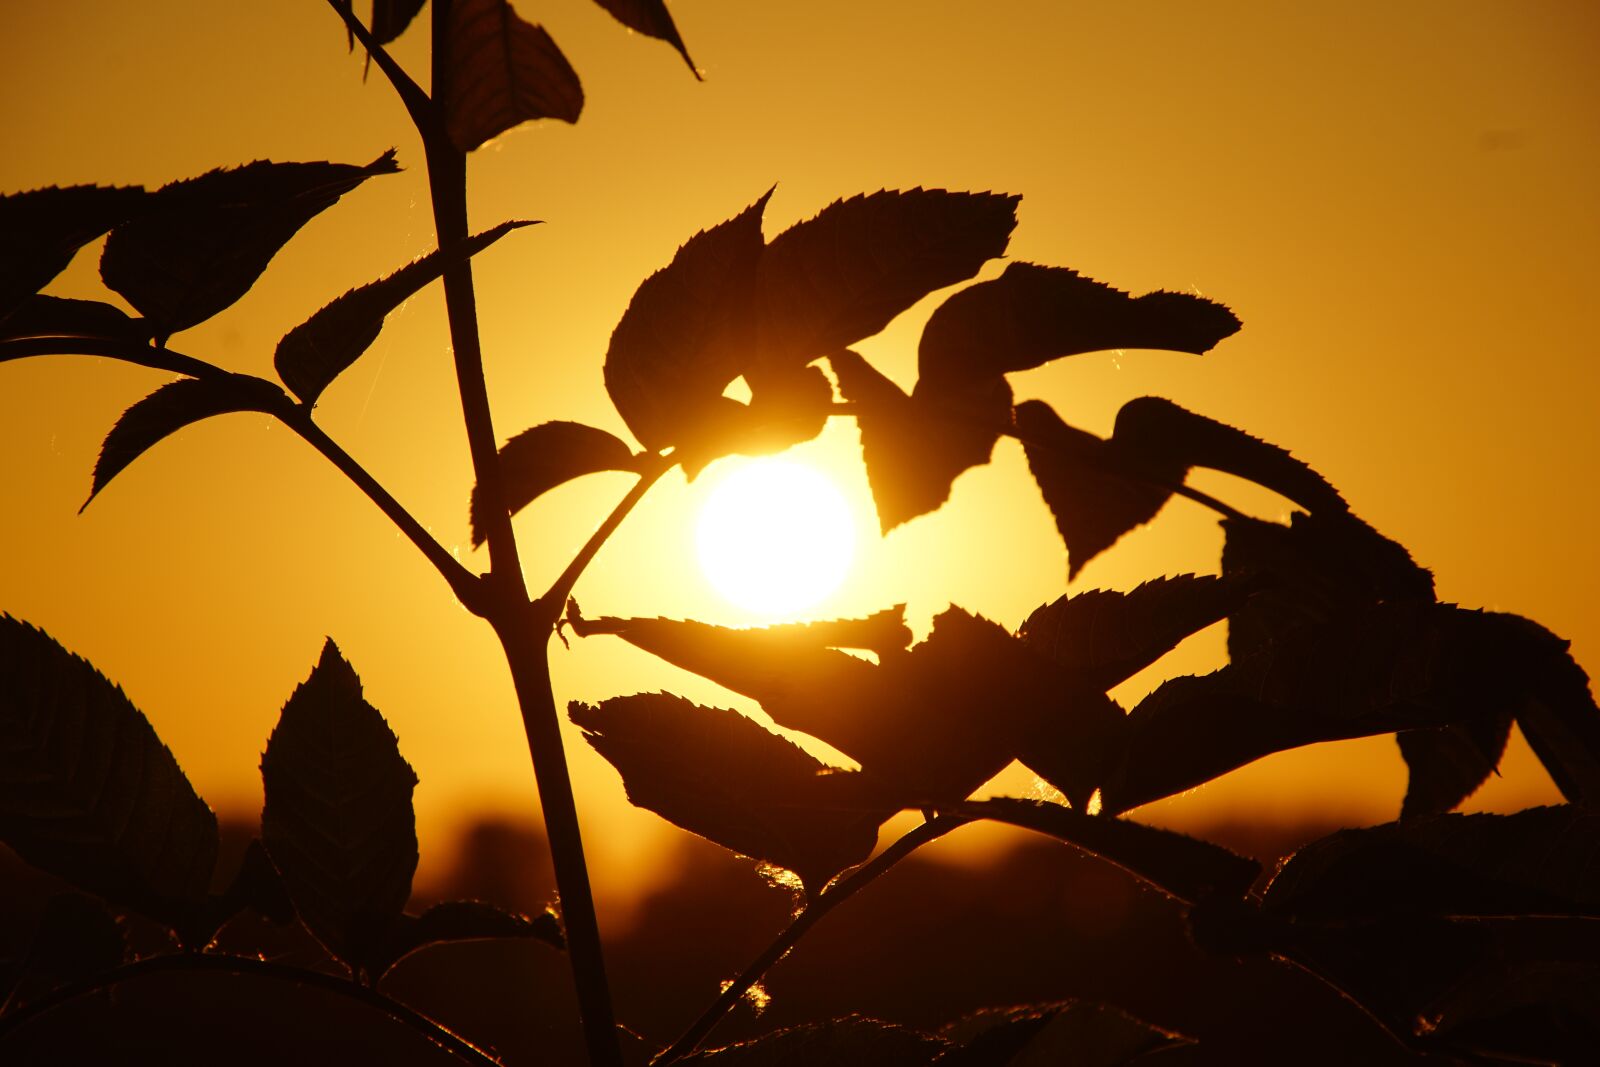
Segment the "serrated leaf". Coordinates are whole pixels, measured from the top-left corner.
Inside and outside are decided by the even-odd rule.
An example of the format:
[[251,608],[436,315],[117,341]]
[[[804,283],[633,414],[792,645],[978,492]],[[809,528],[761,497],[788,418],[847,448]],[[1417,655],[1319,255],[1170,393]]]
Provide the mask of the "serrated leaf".
[[865,466],[883,534],[913,518],[937,509],[948,499],[955,478],[968,469],[989,462],[994,444],[1011,419],[1011,391],[1002,378],[949,396],[916,392],[908,396],[855,352],[845,349],[828,357],[845,400],[855,404]]
[[177,928],[186,925],[203,905],[218,849],[217,821],[144,716],[121,691],[84,660],[69,653],[45,633],[8,615],[0,615],[0,837],[24,860],[89,892],[134,908]]
[[385,45],[397,39],[408,27],[424,5],[427,0],[373,0],[370,23],[371,33],[377,45]]
[[396,738],[378,710],[364,700],[359,678],[329,639],[314,670],[287,701],[260,762],[265,798],[261,837],[304,924],[329,951],[355,969],[369,968],[380,955],[381,936],[404,910],[418,858],[411,797],[418,778],[398,750]]
[[1151,1026],[1110,1005],[1083,1001],[1069,1001],[1051,1004],[1027,1005],[983,1011],[942,1028],[939,1035],[956,1046],[936,1058],[932,1067],[1051,1067],[1066,1064],[1076,1067],[1121,1067],[1153,1051],[1184,1040],[1180,1036]]
[[307,222],[371,176],[397,172],[393,149],[364,167],[327,162],[281,163],[258,161],[230,170],[215,170],[196,178],[169,184],[149,196],[144,212],[112,229],[99,268],[104,284],[128,300],[150,323],[158,341],[212,317],[246,294],[280,248]]
[[[142,320],[132,318],[115,306],[99,301],[63,298],[37,294],[22,299],[10,314],[0,318],[0,340],[30,337],[73,337],[108,338],[142,344],[150,339],[150,330]],[[0,361],[7,359],[6,355],[0,354]]]
[[648,449],[657,450],[680,443],[719,412],[741,406],[721,394],[743,371],[749,343],[748,307],[753,294],[753,278],[764,247],[760,220],[771,190],[739,215],[688,239],[668,265],[645,280],[638,288],[611,337],[604,365],[606,390],[630,430]]
[[275,352],[274,365],[281,379],[304,404],[314,405],[325,388],[364,353],[377,338],[388,314],[454,264],[470,259],[512,230],[535,223],[516,219],[469,238],[449,250],[436,250],[377,281],[345,292],[281,338]]
[[747,368],[744,376],[753,393],[747,405],[720,396],[714,405],[704,409],[702,418],[682,431],[676,455],[691,481],[710,461],[727,454],[770,455],[815,438],[824,429],[833,404],[833,387],[818,367]]
[[[1193,786],[1269,753],[1317,742],[1477,721],[1510,708],[1544,705],[1540,693],[1561,709],[1561,721],[1586,736],[1600,731],[1600,714],[1588,692],[1587,680],[1559,641],[1521,617],[1464,610],[1453,606],[1414,602],[1377,605],[1329,624],[1304,626],[1255,654],[1205,676],[1172,678],[1139,704],[1128,718],[1128,748],[1102,794],[1107,811],[1120,812]],[[1581,766],[1595,756],[1581,745],[1561,766]]]
[[598,4],[624,25],[635,31],[671,44],[682,57],[695,77],[700,81],[700,75],[694,64],[663,0],[595,0]]
[[1303,847],[1284,864],[1263,895],[1266,908],[1298,921],[1344,921],[1398,917],[1538,914],[1600,916],[1600,814],[1575,805],[1530,808],[1513,814],[1439,814],[1363,829],[1342,830]]
[[1092,816],[1051,803],[1010,798],[998,798],[939,807],[943,813],[1000,821],[1050,835],[1107,860],[1174,898],[1191,903],[1211,896],[1244,896],[1261,872],[1260,864],[1212,843],[1171,831],[1107,816]]
[[[500,485],[508,511],[513,515],[545,492],[583,475],[607,471],[630,471],[638,469],[638,462],[627,445],[610,433],[583,424],[566,421],[555,421],[538,425],[511,438],[498,452]],[[482,544],[486,536],[479,487],[474,486],[470,507],[471,542],[474,548]]]
[[141,210],[147,195],[142,187],[79,186],[54,187],[0,196],[0,320],[63,271],[79,249]]
[[803,365],[873,335],[927,294],[973,276],[986,261],[1003,254],[1014,226],[1018,197],[989,193],[965,193],[922,189],[885,191],[834,202],[816,216],[784,231],[769,244],[756,276],[761,361],[770,364]]
[[1399,731],[1395,737],[1408,769],[1408,785],[1401,811],[1401,818],[1449,812],[1469,797],[1495,772],[1504,753],[1514,719],[1513,713],[1508,709],[1449,726]]
[[524,122],[548,117],[575,124],[585,100],[578,76],[544,27],[524,21],[506,0],[455,0],[451,10],[445,80],[441,96],[449,138],[462,152],[468,152]]
[[855,1015],[823,1022],[805,1024],[774,1032],[736,1045],[693,1053],[673,1062],[688,1064],[704,1064],[710,1067],[815,1067],[824,1063],[830,1067],[926,1067],[948,1046],[940,1039],[908,1028]]
[[91,491],[83,507],[87,506],[112,479],[152,446],[183,427],[216,415],[247,411],[271,412],[284,400],[281,392],[269,383],[245,376],[228,375],[201,379],[180,379],[162,387],[125,411],[104,440],[93,474]]
[[919,342],[919,383],[948,388],[1038,366],[1064,356],[1110,349],[1157,349],[1201,354],[1238,330],[1241,323],[1227,307],[1193,294],[1158,291],[1135,297],[1067,269],[1011,262],[999,278],[970,286],[948,298],[930,317]]
[[401,915],[385,933],[380,945],[374,949],[369,964],[375,982],[409,954],[433,944],[484,939],[530,939],[542,941],[558,949],[565,949],[566,942],[559,920],[553,912],[547,910],[532,918],[476,900],[457,900],[438,903],[417,916]]
[[874,814],[840,808],[842,777],[791,742],[734,711],[697,705],[667,693],[615,697],[596,706],[573,701],[568,708],[570,720],[584,730],[586,740],[622,774],[630,802],[735,852],[797,873],[809,894],[814,896],[838,871],[866,860],[876,843],[877,827],[891,811]]

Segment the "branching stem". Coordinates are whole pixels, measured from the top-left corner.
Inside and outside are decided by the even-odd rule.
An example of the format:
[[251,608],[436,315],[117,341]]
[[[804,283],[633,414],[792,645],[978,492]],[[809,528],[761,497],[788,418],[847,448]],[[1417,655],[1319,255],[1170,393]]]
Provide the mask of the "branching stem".
[[663,457],[648,458],[640,478],[591,536],[563,572],[540,599],[546,610],[557,616],[571,593],[578,579],[604,544],[648,491],[673,466],[673,460]]

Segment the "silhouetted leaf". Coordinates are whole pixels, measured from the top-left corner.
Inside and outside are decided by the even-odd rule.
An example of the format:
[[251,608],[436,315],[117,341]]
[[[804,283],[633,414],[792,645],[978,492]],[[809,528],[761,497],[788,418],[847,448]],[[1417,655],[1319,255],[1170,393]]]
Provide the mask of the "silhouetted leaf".
[[853,351],[845,349],[828,357],[845,399],[855,404],[865,464],[882,532],[886,534],[897,525],[938,508],[947,500],[955,478],[965,470],[989,462],[993,447],[1011,416],[1011,391],[1002,378],[950,395],[906,394]]
[[146,194],[142,187],[73,186],[48,188],[0,196],[0,320],[4,318],[28,297],[40,290],[68,266],[76,251],[142,209]]
[[1181,901],[1192,902],[1211,896],[1243,896],[1261,872],[1260,864],[1212,843],[1171,831],[1107,816],[1091,816],[1051,803],[1009,798],[999,798],[939,807],[940,812],[1009,823],[1057,838],[1100,857]]
[[1493,679],[1516,703],[1516,721],[1529,745],[1566,799],[1593,805],[1600,801],[1600,708],[1596,705],[1587,674],[1570,655],[1569,643],[1528,619],[1516,615],[1484,613],[1485,620],[1494,620],[1488,639],[1496,640],[1495,654],[1486,656],[1486,671],[1497,665],[1502,673]]
[[88,979],[117,967],[123,962],[127,948],[122,928],[116,919],[98,899],[77,893],[65,892],[52,895],[37,922],[31,942],[16,969],[15,982],[2,998],[7,1009],[21,1005],[58,987]]
[[595,0],[598,4],[624,25],[635,31],[671,44],[682,56],[698,81],[700,75],[694,64],[663,0]]
[[442,101],[450,138],[461,151],[468,152],[525,121],[548,118],[576,123],[584,102],[583,90],[576,73],[544,27],[524,21],[506,0],[455,0],[451,9],[445,84],[434,91]]
[[839,808],[841,777],[791,742],[732,710],[699,706],[663,692],[613,698],[595,706],[572,701],[568,717],[585,731],[587,741],[622,774],[630,801],[733,851],[795,872],[813,896],[840,870],[866,860],[876,843],[877,826],[890,812],[877,815]]
[[1150,1052],[1183,1040],[1180,1036],[1153,1027],[1110,1005],[1079,1001],[984,1010],[943,1028],[939,1035],[956,1046],[935,1058],[933,1067],[1044,1067],[1055,1064],[1077,1067],[1121,1067]]
[[277,345],[273,364],[288,388],[307,405],[314,405],[325,388],[377,339],[387,314],[439,276],[452,264],[467,260],[492,244],[509,231],[535,223],[520,220],[507,222],[471,237],[450,250],[436,250],[378,281],[347,291],[286,334]]
[[7,615],[0,615],[0,837],[28,862],[87,891],[134,908],[176,927],[186,923],[203,904],[219,846],[216,820],[143,715],[120,690],[82,659],[69,653],[45,633]]
[[403,911],[418,858],[412,802],[416,776],[398,750],[396,738],[379,712],[363,699],[360,680],[329,639],[313,672],[288,700],[260,761],[265,798],[261,836],[306,927],[336,956],[355,968],[368,966],[384,932]]
[[558,949],[565,949],[565,937],[559,921],[553,912],[547,910],[532,918],[474,900],[456,900],[436,904],[418,916],[400,915],[371,954],[369,965],[374,982],[411,953],[433,944],[470,940],[495,939],[530,939],[542,941]]
[[743,372],[748,323],[746,318],[756,268],[763,251],[761,217],[771,190],[742,213],[687,240],[668,265],[641,283],[611,337],[604,365],[605,388],[630,430],[648,449],[657,450],[677,444],[739,404],[722,396],[725,387]]
[[1526,914],[1600,916],[1600,813],[1571,805],[1532,808],[1511,815],[1446,813],[1365,829],[1342,830],[1303,847],[1282,867],[1263,896],[1266,908],[1298,921],[1344,921],[1427,915],[1453,916]]
[[912,1029],[853,1015],[820,1023],[810,1023],[785,1029],[736,1045],[694,1053],[674,1061],[685,1064],[708,1064],[714,1067],[814,1067],[824,1064],[834,1067],[926,1067],[947,1047],[944,1041]]
[[280,925],[290,923],[295,917],[294,905],[284,886],[283,881],[260,839],[252,839],[246,850],[238,872],[223,895],[222,902],[231,909],[230,916],[247,907],[272,922]]
[[247,376],[229,375],[202,379],[180,379],[162,387],[126,410],[104,440],[93,474],[92,487],[85,508],[112,479],[152,446],[183,427],[216,415],[246,411],[272,412],[283,399],[281,392],[270,384]]
[[1451,811],[1474,793],[1496,770],[1507,744],[1514,717],[1509,708],[1450,726],[1399,731],[1396,741],[1408,767],[1408,786],[1401,810],[1402,818]]
[[[638,463],[628,446],[610,433],[583,424],[566,421],[556,421],[538,425],[513,437],[499,450],[498,457],[501,488],[509,514],[514,514],[547,491],[583,475],[605,471],[630,471],[638,469]],[[470,504],[471,543],[476,549],[486,538],[479,488],[475,485]]]
[[100,270],[104,284],[124,297],[150,322],[157,341],[206,320],[234,303],[250,289],[279,249],[311,219],[371,176],[397,172],[393,149],[364,167],[330,163],[280,163],[257,161],[232,170],[215,170],[196,178],[169,184],[150,196],[143,212],[112,230],[101,259]]
[[[1333,624],[1304,626],[1258,652],[1207,676],[1173,678],[1135,707],[1128,720],[1128,750],[1103,795],[1108,810],[1121,811],[1196,785],[1268,753],[1317,742],[1474,721],[1510,709],[1560,707],[1559,720],[1584,734],[1600,731],[1600,715],[1588,693],[1587,680],[1558,640],[1520,617],[1469,611],[1452,606],[1411,602],[1377,605]],[[1595,756],[1581,745],[1561,766],[1581,768]]]
[[987,193],[964,193],[916,189],[909,191],[884,191],[832,203],[815,217],[789,228],[772,241],[760,261],[757,279],[761,359],[767,363],[802,365],[878,333],[895,317],[932,291],[972,277],[987,260],[1003,254],[1014,225],[1018,197]]
[[425,4],[425,0],[373,0],[370,24],[371,34],[378,45],[385,45],[397,39],[407,28]]
[[1127,532],[1153,519],[1172,494],[1169,488],[1139,478],[1109,443],[1064,423],[1047,404],[1030,400],[1016,406],[1015,421],[1031,472],[1051,512],[1068,551],[1070,577],[1075,577],[1090,560],[1111,546]]
[[1046,710],[1021,737],[1015,757],[1030,770],[1060,791],[1075,810],[1085,810],[1123,747],[1127,716],[1119,704],[1098,688],[1085,684],[1068,674],[1061,680]]
[[1135,297],[1066,269],[1014,262],[996,279],[971,285],[950,297],[930,316],[919,345],[919,381],[947,388],[1039,366],[1058,357],[1107,349],[1158,349],[1201,354],[1239,329],[1240,322],[1227,307],[1192,294],[1158,291]]
[[[150,339],[150,329],[142,320],[131,318],[115,306],[99,301],[62,298],[44,295],[33,295],[23,299],[10,314],[0,318],[0,340],[28,337],[79,337],[108,338],[143,344]],[[0,362],[9,357],[0,354]]]
[[[1468,976],[1445,995],[1426,1006],[1420,1023],[1450,1048],[1471,1054],[1481,1062],[1580,1064],[1592,1058],[1600,1042],[1600,965],[1592,935],[1587,956],[1572,959],[1523,961],[1507,966],[1485,967]],[[1600,925],[1592,921],[1583,921],[1589,927]]]
[[1033,611],[1018,630],[1020,639],[1096,689],[1111,689],[1156,661],[1185,638],[1237,612],[1261,587],[1255,576],[1210,577],[1189,574],[1150,580],[1130,591],[1093,590],[1062,597]]

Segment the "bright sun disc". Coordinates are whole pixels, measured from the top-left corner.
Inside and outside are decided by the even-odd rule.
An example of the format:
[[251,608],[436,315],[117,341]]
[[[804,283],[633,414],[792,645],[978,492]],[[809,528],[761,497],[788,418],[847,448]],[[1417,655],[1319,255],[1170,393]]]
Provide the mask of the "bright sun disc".
[[700,511],[696,540],[701,569],[718,592],[732,603],[752,611],[774,615],[787,614],[816,603],[837,589],[849,569],[854,550],[854,522],[846,501],[830,480],[809,466],[782,460],[757,460],[741,467],[717,483]]

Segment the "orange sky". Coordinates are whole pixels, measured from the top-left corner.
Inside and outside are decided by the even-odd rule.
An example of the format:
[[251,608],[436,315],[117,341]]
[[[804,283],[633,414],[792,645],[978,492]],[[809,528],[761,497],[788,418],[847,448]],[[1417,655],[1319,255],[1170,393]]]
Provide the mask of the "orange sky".
[[[1600,453],[1600,384],[1592,309],[1600,286],[1600,12],[1591,3],[1090,4],[953,0],[911,4],[678,0],[672,11],[707,81],[696,84],[667,45],[626,33],[589,0],[523,1],[518,10],[546,24],[583,78],[588,104],[579,125],[523,127],[473,157],[473,227],[531,215],[548,224],[513,234],[479,259],[479,299],[499,437],[552,418],[577,418],[623,433],[599,376],[606,341],[633,288],[695,230],[732,215],[777,181],[768,235],[843,195],[913,185],[1022,193],[1013,258],[1072,267],[1125,289],[1194,288],[1235,308],[1245,329],[1206,357],[1138,352],[1082,356],[1015,377],[1018,396],[1046,398],[1071,421],[1103,433],[1122,401],[1153,392],[1282,444],[1323,471],[1365,517],[1435,570],[1442,599],[1527,614],[1572,641],[1580,663],[1600,665],[1594,464]],[[533,803],[528,759],[492,637],[370,505],[303,445],[259,415],[217,419],[162,443],[78,517],[99,442],[120,411],[164,381],[156,372],[64,358],[0,366],[0,609],[39,624],[125,686],[216,808],[248,811],[260,803],[256,760],[280,706],[331,633],[356,667],[418,772],[424,863],[457,818]],[[22,0],[0,11],[0,190],[85,182],[160,183],[255,158],[366,161],[396,145],[407,174],[374,180],[306,228],[237,307],[174,340],[175,348],[269,377],[276,338],[338,292],[384,273],[433,247],[420,152],[402,111],[376,73],[366,86],[326,5]],[[854,584],[816,613],[855,614],[907,600],[915,628],[951,601],[1011,626],[1065,588],[1064,554],[1017,447],[1002,442],[991,465],[963,475],[948,508],[863,547]],[[318,419],[471,567],[487,566],[466,541],[468,466],[436,290],[392,316],[383,338],[322,398]],[[1334,809],[1375,821],[1397,811],[1403,771],[1389,739],[1278,756],[1151,812],[1163,820]],[[694,572],[690,524],[699,491],[671,476],[578,587],[587,612],[753,621],[717,599]],[[1090,566],[1074,588],[1127,587],[1155,574],[1215,569],[1220,539],[1207,512],[1182,502]],[[659,856],[658,819],[629,810],[614,775],[575,738],[571,748],[591,850],[606,873],[634,870]],[[617,642],[596,638],[555,655],[558,696],[590,699],[655,687],[748,707]],[[531,583],[542,588],[629,482],[609,474],[559,490],[520,521]],[[872,528],[853,426],[839,420],[802,455],[835,472]],[[935,297],[861,347],[905,385],[914,377],[914,341]],[[1521,747],[1474,803],[1514,808],[1552,795]],[[1219,477],[1199,484],[1270,517],[1282,505]],[[93,255],[86,252],[52,291],[97,296]],[[1221,647],[1211,634],[1179,650],[1183,669],[1208,669]],[[427,34],[419,28],[397,50],[420,73]]]

